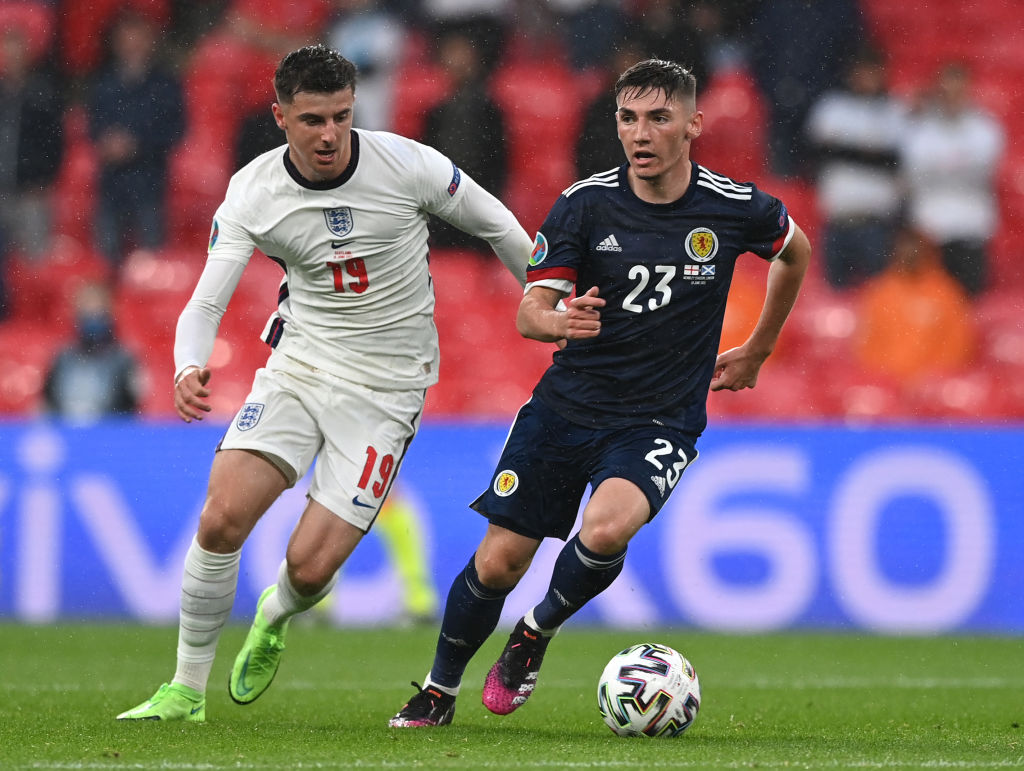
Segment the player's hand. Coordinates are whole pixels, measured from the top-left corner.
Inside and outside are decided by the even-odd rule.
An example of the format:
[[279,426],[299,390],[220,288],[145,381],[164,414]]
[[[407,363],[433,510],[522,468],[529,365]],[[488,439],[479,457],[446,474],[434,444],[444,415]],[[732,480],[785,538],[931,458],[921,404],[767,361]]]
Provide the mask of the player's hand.
[[742,346],[720,353],[717,358],[714,372],[710,386],[711,391],[729,390],[736,391],[755,387],[760,369],[768,354],[755,353]]
[[174,395],[175,408],[180,417],[187,423],[203,419],[203,413],[211,411],[211,407],[205,400],[210,396],[210,391],[206,386],[211,376],[210,369],[196,367],[186,371],[175,384]]
[[604,307],[606,303],[605,299],[598,296],[598,287],[590,287],[587,292],[568,301],[565,319],[566,329],[565,339],[581,339],[594,338],[600,333],[601,325],[599,308]]

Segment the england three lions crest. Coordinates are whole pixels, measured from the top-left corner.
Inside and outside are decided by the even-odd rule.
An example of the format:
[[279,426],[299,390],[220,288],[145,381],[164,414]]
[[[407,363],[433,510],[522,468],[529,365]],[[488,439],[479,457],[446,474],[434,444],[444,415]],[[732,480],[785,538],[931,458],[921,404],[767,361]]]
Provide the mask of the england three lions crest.
[[245,404],[239,412],[236,421],[236,427],[241,431],[246,431],[251,429],[256,426],[260,419],[264,408],[264,404],[251,402]]
[[352,231],[353,225],[353,217],[350,207],[340,207],[324,210],[325,219],[329,230],[334,236],[341,237],[348,235]]

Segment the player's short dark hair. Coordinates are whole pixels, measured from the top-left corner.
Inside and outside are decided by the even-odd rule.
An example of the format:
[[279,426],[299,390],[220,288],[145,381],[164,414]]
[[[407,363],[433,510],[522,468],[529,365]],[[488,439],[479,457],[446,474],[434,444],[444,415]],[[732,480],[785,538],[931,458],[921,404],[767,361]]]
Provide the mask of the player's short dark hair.
[[302,47],[289,53],[280,62],[275,73],[274,86],[278,101],[290,103],[298,92],[324,93],[333,93],[351,87],[354,92],[356,80],[356,66],[335,50],[321,44]]
[[690,70],[674,62],[657,59],[648,59],[639,62],[630,67],[621,74],[615,84],[614,93],[616,100],[623,91],[635,91],[638,96],[642,96],[652,91],[663,90],[666,99],[677,97],[682,100],[695,101],[696,87],[696,79]]

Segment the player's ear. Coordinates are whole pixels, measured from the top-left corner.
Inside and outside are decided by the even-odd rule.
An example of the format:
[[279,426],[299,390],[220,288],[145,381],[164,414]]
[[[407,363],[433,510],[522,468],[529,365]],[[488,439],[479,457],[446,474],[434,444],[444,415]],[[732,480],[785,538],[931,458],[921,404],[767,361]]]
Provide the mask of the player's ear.
[[692,115],[688,123],[686,131],[686,140],[692,140],[699,136],[702,133],[703,113],[697,109]]
[[285,124],[284,113],[279,103],[276,102],[272,104],[272,112],[278,127],[283,130],[286,128]]

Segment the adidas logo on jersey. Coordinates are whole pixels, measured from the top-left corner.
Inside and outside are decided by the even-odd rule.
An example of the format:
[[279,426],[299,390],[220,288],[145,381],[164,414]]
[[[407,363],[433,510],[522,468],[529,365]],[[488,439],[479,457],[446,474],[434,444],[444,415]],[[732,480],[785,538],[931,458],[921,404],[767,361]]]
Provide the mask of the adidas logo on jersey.
[[600,251],[610,251],[621,252],[622,248],[618,243],[614,235],[615,234],[610,234],[595,247],[595,250]]

